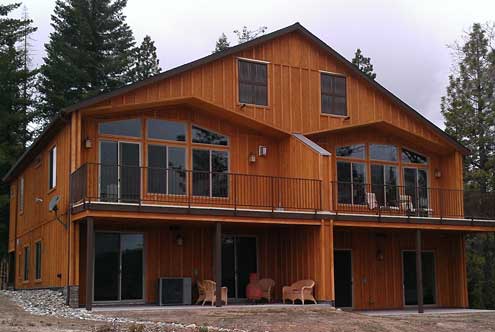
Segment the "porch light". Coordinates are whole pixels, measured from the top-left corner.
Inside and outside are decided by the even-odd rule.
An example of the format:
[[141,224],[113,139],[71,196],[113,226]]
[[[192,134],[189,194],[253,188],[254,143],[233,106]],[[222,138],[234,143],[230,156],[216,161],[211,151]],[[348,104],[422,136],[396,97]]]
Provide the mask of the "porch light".
[[250,163],[255,163],[256,161],[256,155],[254,153],[250,153],[249,155],[249,159],[248,157]]
[[92,148],[92,142],[90,138],[88,136],[84,141],[84,145],[86,149],[88,149]]
[[383,261],[384,259],[384,255],[382,250],[380,249],[378,249],[376,255],[376,259],[379,261]]
[[440,178],[441,176],[441,171],[439,169],[435,169],[434,174],[435,178]]
[[182,246],[183,244],[184,239],[183,238],[182,234],[178,234],[176,237],[176,240],[177,246]]

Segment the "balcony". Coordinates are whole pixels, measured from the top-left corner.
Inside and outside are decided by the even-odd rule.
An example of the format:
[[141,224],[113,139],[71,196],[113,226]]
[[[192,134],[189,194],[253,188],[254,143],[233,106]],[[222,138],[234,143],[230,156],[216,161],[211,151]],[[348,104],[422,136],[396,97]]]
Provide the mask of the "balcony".
[[176,169],[166,169],[134,166],[88,163],[83,165],[71,175],[71,201],[73,209],[92,205],[105,205],[109,208],[117,210],[125,206],[139,208],[145,207],[158,208],[163,207],[174,208],[178,211],[196,209],[208,209],[208,213],[215,211],[273,213],[288,215],[293,212],[299,217],[303,214],[312,218],[318,215],[363,215],[383,217],[393,217],[447,219],[495,219],[495,193],[403,186],[392,186],[358,183],[332,182],[328,183],[320,180],[219,172],[207,172]]

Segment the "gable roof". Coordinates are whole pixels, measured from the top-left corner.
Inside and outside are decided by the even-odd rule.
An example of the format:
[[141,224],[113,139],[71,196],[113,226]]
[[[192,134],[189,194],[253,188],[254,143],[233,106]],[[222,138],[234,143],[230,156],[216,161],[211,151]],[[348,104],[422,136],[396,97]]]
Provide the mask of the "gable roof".
[[[469,154],[470,150],[453,138],[395,95],[380,84],[366,75],[353,64],[316,36],[304,27],[298,21],[292,25],[261,36],[246,42],[209,55],[158,74],[151,77],[97,96],[85,99],[75,104],[62,109],[58,117],[53,120],[54,123],[65,122],[66,115],[82,108],[88,107],[138,88],[160,81],[184,72],[212,62],[227,56],[232,55],[279,37],[294,32],[298,32],[317,45],[346,66],[350,71],[370,84],[388,97],[395,103],[449,142],[464,154]],[[31,154],[33,149],[37,148],[45,139],[45,135],[52,136],[47,133],[61,126],[50,125],[20,158],[3,178],[4,181],[8,181],[12,176],[15,169],[19,166],[24,163],[26,158]]]

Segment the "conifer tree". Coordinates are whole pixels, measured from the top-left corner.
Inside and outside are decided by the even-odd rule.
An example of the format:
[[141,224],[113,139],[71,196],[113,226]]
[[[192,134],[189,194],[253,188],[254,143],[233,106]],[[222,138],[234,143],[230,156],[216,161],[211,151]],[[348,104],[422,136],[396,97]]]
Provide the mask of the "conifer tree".
[[[441,110],[445,120],[446,132],[465,145],[471,150],[471,154],[464,158],[464,174],[465,188],[478,190],[484,192],[495,190],[495,42],[492,27],[475,23],[465,35],[462,43],[452,46],[457,63],[450,76],[446,94],[441,101]],[[466,244],[469,302],[471,307],[495,309],[495,236],[491,234],[472,234],[467,237]]]
[[264,34],[267,29],[267,27],[266,26],[262,26],[255,30],[250,30],[245,26],[240,30],[234,30],[233,32],[237,35],[238,39],[238,44],[242,44],[243,43],[251,40],[263,34]]
[[[13,11],[19,7],[21,3],[14,3],[0,6],[0,126],[0,173],[5,175],[15,161],[25,149],[29,137],[27,128],[31,115],[30,108],[33,102],[32,96],[29,92],[29,88],[36,72],[29,69],[28,60],[27,47],[23,47],[25,39],[37,29],[32,26],[32,21],[28,19],[17,19],[11,17]],[[6,183],[0,182],[0,257],[6,252],[6,243],[9,214],[9,188]]]
[[371,63],[371,58],[369,57],[364,57],[361,50],[358,48],[355,53],[355,55],[353,59],[352,58],[352,63],[356,66],[364,73],[370,77],[371,79],[375,79],[376,75],[373,71],[373,66]]
[[47,55],[44,59],[44,64],[41,69],[41,76],[39,88],[42,97],[43,107],[43,117],[46,122],[56,115],[60,110],[85,98],[116,89],[133,81],[133,74],[132,69],[135,59],[135,43],[132,31],[125,21],[125,17],[123,13],[127,0],[57,0],[52,18],[52,26],[54,30],[50,35],[50,40],[45,46]]
[[215,50],[211,53],[216,53],[224,50],[230,47],[230,44],[225,33],[222,33],[216,43]]
[[134,71],[135,77],[135,81],[139,81],[148,78],[157,74],[161,72],[161,69],[159,65],[159,60],[157,56],[155,44],[147,34],[144,38],[141,44],[137,49],[136,56],[136,61]]

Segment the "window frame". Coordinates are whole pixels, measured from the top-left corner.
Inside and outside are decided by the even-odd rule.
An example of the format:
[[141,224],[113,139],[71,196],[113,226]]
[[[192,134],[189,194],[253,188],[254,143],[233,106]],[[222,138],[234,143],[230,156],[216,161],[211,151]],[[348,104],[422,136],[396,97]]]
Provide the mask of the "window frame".
[[55,145],[49,149],[48,156],[48,190],[50,191],[55,189],[57,184],[57,146]]
[[[147,172],[146,187],[146,195],[157,195],[180,196],[187,196],[189,191],[188,188],[188,177],[187,173],[188,165],[188,149],[187,145],[178,145],[160,144],[153,142],[148,142],[146,145],[146,166],[148,170]],[[150,182],[150,171],[151,167],[149,163],[150,151],[149,146],[155,146],[165,148],[165,168],[162,170],[166,172],[165,179],[165,193],[159,192],[154,192],[150,191],[149,180]],[[184,193],[170,193],[169,186],[169,177],[170,173],[169,162],[169,148],[179,148],[184,150],[184,170],[183,168],[184,175],[185,189]]]
[[[216,149],[212,146],[208,147],[195,146],[191,146],[191,170],[192,174],[191,179],[191,195],[198,197],[207,197],[217,199],[228,199],[230,195],[230,170],[231,164],[230,151],[227,149]],[[208,189],[209,191],[208,195],[194,195],[194,173],[196,172],[194,169],[194,151],[196,150],[207,151],[209,159],[208,162],[209,170],[207,171],[209,175],[208,181],[209,181]],[[227,177],[227,186],[226,190],[227,194],[226,196],[213,196],[213,182],[212,159],[212,152],[222,152],[227,154],[227,171],[224,173]],[[196,171],[199,172],[206,172],[204,171]]]
[[[347,99],[348,93],[347,76],[344,74],[333,72],[320,70],[319,73],[320,74],[319,79],[320,100],[319,105],[320,111],[320,115],[325,116],[341,118],[345,119],[349,118],[348,105],[348,101]],[[326,75],[336,77],[343,78],[345,82],[345,95],[343,96],[332,94],[323,93],[322,80],[322,75]],[[323,94],[332,97],[345,97],[345,115],[340,114],[328,113],[323,112],[322,98]]]
[[[223,134],[209,128],[205,127],[192,123],[191,122],[190,130],[191,132],[189,144],[194,145],[206,147],[210,147],[229,148],[230,146],[230,136],[228,135]],[[198,128],[202,130],[211,132],[218,135],[223,136],[225,137],[227,141],[227,145],[214,144],[212,143],[194,142],[194,138],[193,131],[194,127]]]
[[[358,160],[360,159],[349,158],[348,160],[344,159],[338,159],[336,165],[337,190],[337,204],[342,204],[363,206],[366,205],[366,196],[362,203],[355,203],[354,194],[355,190],[355,186],[363,185],[366,194],[366,189],[368,177],[368,165],[366,159]],[[350,174],[350,182],[340,182],[338,179],[338,163],[345,163],[349,164]],[[350,193],[351,203],[339,202],[339,185],[349,185],[351,189]],[[354,164],[359,164],[364,166],[364,182],[360,183],[358,182],[356,183],[354,182],[353,167]]]
[[24,175],[21,175],[19,178],[19,187],[18,189],[19,193],[18,197],[19,201],[18,208],[19,206],[19,214],[22,215],[24,211],[25,197],[25,182]]
[[[237,90],[236,88],[238,106],[246,105],[261,108],[270,108],[270,93],[269,89],[270,85],[270,77],[269,68],[270,62],[262,60],[253,59],[241,57],[237,57],[236,60]],[[266,105],[253,103],[242,102],[240,99],[240,86],[241,82],[240,73],[239,66],[240,68],[240,62],[246,62],[259,64],[266,65]],[[250,81],[243,81],[244,84],[253,84],[257,86],[262,86],[259,83]]]
[[42,279],[42,252],[43,248],[41,239],[35,241],[34,246],[35,246],[34,265],[35,263],[34,270],[35,280],[37,281],[41,281]]
[[[188,123],[183,121],[177,120],[172,120],[164,118],[146,117],[144,117],[145,129],[145,140],[150,141],[164,142],[168,143],[181,144],[187,144],[188,140],[189,140]],[[150,137],[149,126],[149,121],[153,121],[154,120],[158,121],[171,122],[181,124],[184,126],[184,139],[183,141],[179,140],[174,140],[152,137]]]
[[30,249],[29,245],[25,245],[23,248],[23,270],[22,279],[24,283],[29,282],[30,266]]
[[[143,121],[143,116],[135,116],[133,117],[120,118],[112,119],[114,118],[108,119],[101,119],[97,121],[96,128],[96,132],[99,137],[121,138],[128,139],[141,140],[146,137],[146,133],[143,127],[146,121]],[[100,130],[100,126],[103,124],[108,123],[122,121],[127,121],[130,120],[137,120],[139,123],[140,136],[133,136],[117,134],[102,133]]]

